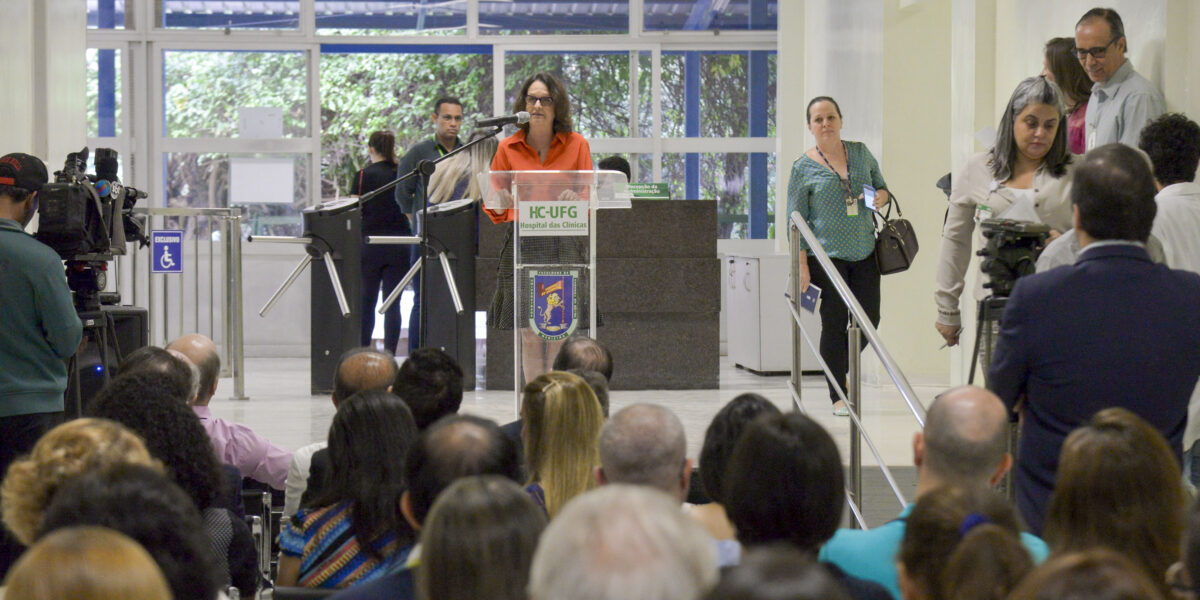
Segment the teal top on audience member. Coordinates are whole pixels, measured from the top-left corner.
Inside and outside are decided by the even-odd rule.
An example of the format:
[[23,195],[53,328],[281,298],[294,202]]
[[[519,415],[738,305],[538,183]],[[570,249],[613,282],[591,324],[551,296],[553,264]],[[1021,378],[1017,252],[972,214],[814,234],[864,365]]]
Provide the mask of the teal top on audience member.
[[383,559],[374,558],[362,550],[354,534],[351,519],[351,501],[344,501],[335,505],[317,509],[302,509],[280,530],[279,541],[282,555],[300,557],[301,561],[298,579],[298,586],[312,588],[343,588],[380,577],[386,573],[396,560],[402,560],[408,552],[402,552],[396,533],[390,532],[375,540],[372,546]]
[[[829,256],[847,261],[860,261],[871,255],[875,245],[874,222],[863,197],[857,200],[857,216],[848,215],[845,189],[838,175],[821,162],[815,161],[806,154],[794,162],[788,187],[788,217],[797,210],[808,224]],[[862,193],[864,184],[878,189],[886,189],[887,185],[882,175],[878,164],[864,143],[845,141],[848,156],[850,188],[856,196]],[[802,250],[809,250],[807,243],[802,238],[799,243]]]
[[17,222],[10,219],[0,219],[0,305],[3,309],[3,323],[0,327],[0,418],[20,415],[58,412],[64,410],[63,393],[67,385],[67,369],[64,360],[74,354],[82,335],[82,324],[76,313],[61,260],[53,250],[27,234]]
[[[897,581],[896,557],[906,529],[906,520],[912,511],[915,504],[909,504],[896,519],[870,530],[839,529],[820,551],[818,560],[836,565],[851,576],[876,582],[884,586],[896,600],[902,600]],[[1049,549],[1045,542],[1036,536],[1022,532],[1021,539],[1036,565],[1047,559]]]

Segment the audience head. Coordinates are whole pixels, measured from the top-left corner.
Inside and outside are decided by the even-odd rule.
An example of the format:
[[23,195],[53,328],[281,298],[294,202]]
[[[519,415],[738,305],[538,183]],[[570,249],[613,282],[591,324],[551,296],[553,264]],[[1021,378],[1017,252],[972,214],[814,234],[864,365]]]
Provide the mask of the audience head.
[[172,397],[179,398],[190,404],[200,394],[199,370],[185,358],[166,349],[154,346],[144,346],[128,354],[120,364],[117,371],[118,376],[136,372],[149,373],[161,378],[172,387]]
[[1108,8],[1093,8],[1084,14],[1077,23],[1075,30],[1075,42],[1077,57],[1092,82],[1101,83],[1108,81],[1124,63],[1127,46],[1122,19],[1115,10]]
[[427,347],[415,350],[400,366],[391,391],[403,400],[411,410],[418,429],[423,430],[440,418],[458,412],[463,396],[463,371],[454,358],[439,348]]
[[616,484],[602,487],[575,498],[553,520],[544,533],[534,557],[530,577],[529,597],[533,600],[691,600],[699,598],[717,581],[715,552],[711,540],[695,522],[684,515],[676,501],[661,492],[643,487]]
[[375,154],[380,159],[388,163],[396,163],[396,149],[394,133],[388,130],[378,130],[371,133],[368,140],[368,146]]
[[600,160],[597,166],[597,170],[607,170],[618,171],[622,173],[626,176],[627,181],[631,181],[631,166],[628,160],[618,155],[613,155]]
[[5,598],[9,600],[107,600],[119,598],[146,600],[172,600],[167,581],[152,557],[138,543],[121,533],[101,527],[84,526],[60,529],[43,538],[29,549],[14,566],[6,580]]
[[198,369],[199,373],[198,392],[195,404],[203,406],[208,405],[216,391],[219,379],[221,363],[218,348],[212,340],[202,334],[190,334],[181,337],[168,344],[167,349],[180,352],[186,357],[188,361]]
[[161,461],[174,481],[190,496],[197,507],[202,510],[215,506],[224,492],[225,485],[221,468],[208,436],[196,415],[177,397],[163,377],[152,373],[136,371],[116,377],[90,403],[86,412],[88,416],[110,419],[122,424],[141,437],[152,456]]
[[604,420],[599,403],[594,393],[584,380],[570,373],[552,371],[539,376],[525,386],[521,411],[523,421],[522,438],[531,481],[539,483],[545,494],[546,509],[551,517],[572,497],[595,486],[594,469],[599,463],[597,444],[600,430]]
[[314,507],[330,506],[349,501],[353,516],[351,528],[361,548],[371,555],[377,554],[372,543],[390,532],[395,533],[404,544],[415,536],[400,512],[400,501],[405,490],[404,463],[410,447],[418,434],[410,409],[399,399],[387,391],[369,390],[354,395],[341,402],[330,426],[328,444],[331,471],[329,485],[310,503]]
[[750,549],[742,557],[738,565],[726,570],[717,586],[707,595],[706,600],[850,600],[850,596],[838,581],[813,557],[785,544],[773,544]]
[[504,433],[495,422],[471,415],[453,415],[440,420],[422,432],[409,450],[404,466],[405,478],[409,486],[403,497],[402,507],[409,522],[415,529],[421,527],[437,497],[456,480],[474,475],[498,475],[520,483],[521,467],[519,449],[515,441]]
[[598,341],[582,334],[570,336],[561,346],[553,362],[553,369],[559,371],[567,371],[571,369],[585,369],[600,372],[606,380],[610,381],[613,373],[613,360],[610,351]]
[[1149,164],[1137,150],[1122,144],[1113,143],[1089,151],[1083,158],[1082,164],[1075,170],[1073,185],[1070,194],[1075,210],[1075,227],[1094,240],[1121,240],[1145,242],[1149,236],[1157,208],[1154,198],[1156,189]]
[[939,484],[952,484],[966,487],[995,485],[1011,466],[1012,459],[1006,450],[1009,426],[1007,409],[996,395],[985,389],[973,386],[962,386],[947,391],[937,397],[928,410],[924,430],[914,436],[914,461],[921,470],[926,486],[933,487]]
[[341,356],[335,370],[332,397],[335,406],[357,393],[369,390],[389,390],[396,378],[398,370],[394,357],[370,348],[356,348],[347,351]]
[[[538,95],[543,98],[548,96],[553,107],[553,131],[556,133],[573,131],[573,122],[571,112],[571,104],[566,87],[560,79],[551,73],[543,72],[538,72],[526,79],[515,99],[513,114],[520,112],[534,112],[530,92],[535,83],[539,83],[545,87],[545,91]],[[517,125],[520,130],[528,132],[529,128],[529,123]]]
[[1064,95],[1064,99],[1069,105],[1069,110],[1081,104],[1086,104],[1090,96],[1093,83],[1085,72],[1077,58],[1075,50],[1075,39],[1065,37],[1058,37],[1050,39],[1046,44],[1044,50],[1044,66],[1042,75],[1059,86]]
[[1065,166],[1072,160],[1068,145],[1068,129],[1066,125],[1066,110],[1061,91],[1056,84],[1041,76],[1027,78],[1019,83],[1012,93],[998,126],[995,141],[990,158],[992,174],[997,181],[1007,181],[1021,158],[1037,162],[1056,178],[1065,174]]
[[691,461],[686,456],[687,445],[683,424],[675,414],[663,406],[645,403],[637,403],[621,409],[602,427],[598,444],[600,465],[597,469],[597,477],[600,483],[623,483],[653,487],[676,498],[681,502],[686,498],[691,470]]
[[841,519],[845,488],[843,469],[836,443],[821,426],[803,414],[793,412],[781,415],[763,415],[750,424],[737,442],[727,468],[723,491],[726,511],[743,547],[776,542],[789,542],[804,551],[814,554],[835,532]]
[[48,180],[48,174],[44,163],[36,157],[21,153],[10,153],[0,158],[0,217],[10,218],[18,222],[23,226],[27,225],[37,211],[36,194]]
[[45,514],[41,535],[45,536],[62,528],[90,525],[105,527],[122,533],[140,544],[154,559],[169,584],[174,600],[213,600],[222,586],[219,564],[215,555],[202,517],[185,493],[154,469],[137,465],[121,464],[105,469],[88,472],[70,480],[55,495]]
[[589,369],[573,368],[565,371],[578,376],[584,380],[592,390],[600,404],[603,414],[606,419],[609,415],[610,406],[609,397],[609,385],[608,380],[602,373]]
[[1121,550],[1162,587],[1167,568],[1180,556],[1185,500],[1179,465],[1167,442],[1158,431],[1130,411],[1120,408],[1109,408],[1096,413],[1088,423],[1072,432],[1062,446],[1054,490],[1044,525],[1044,537],[1055,552],[1086,550],[1100,545]]
[[1193,181],[1200,161],[1200,125],[1178,113],[1171,113],[1162,116],[1145,125],[1140,134],[1139,146],[1149,157],[1153,166],[1154,176],[1159,184],[1164,187],[1173,184]]
[[1164,600],[1169,597],[1164,595],[1159,584],[1152,580],[1126,557],[1106,548],[1097,547],[1083,552],[1071,552],[1055,555],[1029,573],[1009,596],[1010,600]]
[[438,498],[421,533],[421,560],[415,574],[417,598],[421,600],[527,600],[530,567],[539,537],[546,525],[545,514],[521,487],[508,478],[490,475],[465,477],[454,482]]
[[707,429],[700,454],[698,471],[705,493],[713,502],[725,504],[724,484],[726,468],[735,445],[745,428],[756,418],[765,414],[780,416],[782,412],[767,399],[755,393],[745,393],[736,397],[723,407],[714,417]]
[[161,469],[138,436],[115,422],[102,419],[83,418],[66,422],[50,430],[37,441],[29,455],[11,464],[0,488],[4,524],[23,545],[31,545],[41,525],[43,513],[57,490],[67,479],[82,473],[122,463],[139,464]]
[[1032,559],[1020,540],[1020,524],[1014,509],[996,492],[981,486],[966,488],[943,486],[920,496],[908,519],[898,555],[899,584],[905,598],[934,600],[958,598],[1003,599],[1032,567]]

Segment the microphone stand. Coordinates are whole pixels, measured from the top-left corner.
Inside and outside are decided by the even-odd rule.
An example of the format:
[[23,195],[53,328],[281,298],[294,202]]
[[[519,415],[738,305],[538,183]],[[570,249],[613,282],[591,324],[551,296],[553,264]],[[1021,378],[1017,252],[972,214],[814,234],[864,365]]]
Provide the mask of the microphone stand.
[[[425,347],[428,330],[426,280],[425,272],[421,267],[430,254],[430,246],[427,228],[429,201],[428,187],[430,178],[434,172],[437,164],[503,132],[503,126],[494,126],[491,131],[433,160],[421,160],[412,171],[373,191],[360,197],[357,203],[361,205],[392,189],[397,185],[413,177],[420,177],[421,211],[419,238],[420,255],[396,287],[389,293],[379,311],[382,315],[398,299],[401,293],[415,275],[420,274],[420,294],[418,308],[418,318],[420,325],[418,347]],[[444,251],[438,249],[437,256],[441,263],[451,295],[458,313],[462,313],[463,309],[455,280],[446,255]],[[373,240],[368,236],[368,243],[415,243],[404,241],[393,241],[385,239]]]

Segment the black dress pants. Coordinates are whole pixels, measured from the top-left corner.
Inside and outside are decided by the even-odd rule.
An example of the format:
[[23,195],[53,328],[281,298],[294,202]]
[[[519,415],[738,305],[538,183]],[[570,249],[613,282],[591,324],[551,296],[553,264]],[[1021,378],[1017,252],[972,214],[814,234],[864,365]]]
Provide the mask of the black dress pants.
[[[845,392],[846,388],[849,355],[847,330],[849,319],[848,310],[825,272],[814,257],[810,255],[808,261],[811,283],[815,284],[822,290],[820,312],[822,327],[819,352]],[[848,261],[831,258],[834,267],[846,282],[874,326],[878,326],[880,319],[880,274],[873,253],[861,261]],[[832,403],[840,400],[833,384],[829,382],[829,392]],[[867,347],[866,337],[862,336],[862,349]]]
[[[0,418],[0,474],[6,473],[10,464],[23,455],[28,453],[43,434],[62,422],[63,412],[18,415]],[[0,526],[0,580],[4,577],[9,569],[25,549],[4,527]]]
[[[410,249],[405,246],[370,244],[363,244],[361,279],[362,283],[361,328],[360,340],[362,346],[370,345],[374,328],[376,302],[382,286],[382,293],[386,295],[399,283],[410,268]],[[399,341],[401,326],[401,313],[399,299],[384,314],[384,346],[386,351],[394,355]],[[408,233],[394,235],[410,235]]]

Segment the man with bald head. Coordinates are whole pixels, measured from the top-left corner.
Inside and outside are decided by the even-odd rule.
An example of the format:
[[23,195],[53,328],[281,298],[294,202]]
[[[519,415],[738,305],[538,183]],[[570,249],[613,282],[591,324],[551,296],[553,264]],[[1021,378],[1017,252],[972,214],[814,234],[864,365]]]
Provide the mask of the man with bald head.
[[[350,349],[342,355],[335,369],[331,399],[336,410],[341,401],[361,391],[376,390],[392,391],[392,387],[399,370],[393,357],[368,347]],[[329,465],[326,440],[321,440],[300,448],[294,452],[287,473],[284,514],[291,517],[298,510],[304,497],[310,497],[324,484]]]
[[227,421],[212,415],[209,405],[217,389],[220,370],[220,359],[217,347],[212,340],[200,334],[188,334],[168,343],[167,350],[188,361],[198,372],[198,387],[190,403],[211,441],[215,452],[222,462],[237,469],[242,476],[261,482],[275,489],[283,490],[292,456],[291,452],[275,444],[243,424]]
[[686,435],[680,419],[667,408],[656,404],[638,403],[624,408],[613,415],[602,428],[598,443],[600,463],[595,471],[598,484],[621,483],[648,486],[662,491],[681,502],[686,499],[691,471],[692,461],[686,457]]
[[[916,497],[895,520],[870,530],[841,529],[820,550],[820,560],[834,564],[850,575],[876,582],[887,588],[896,599],[900,598],[894,559],[905,532],[906,520],[918,498],[944,484],[963,488],[994,487],[1012,467],[1013,457],[1007,452],[1008,412],[998,396],[985,389],[973,386],[963,386],[951,389],[939,395],[928,409],[924,430],[913,435],[914,463],[918,471]],[[1024,544],[1037,563],[1043,561],[1048,553],[1047,544],[1032,534],[1022,534]]]

